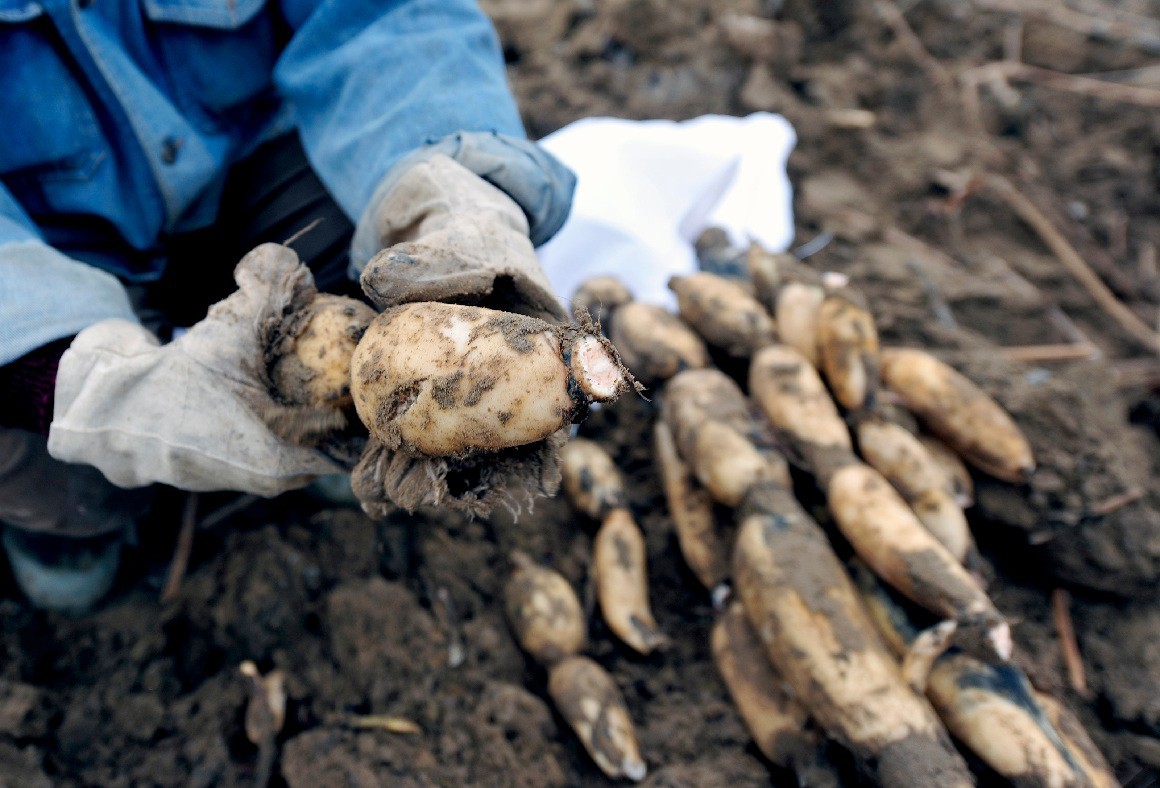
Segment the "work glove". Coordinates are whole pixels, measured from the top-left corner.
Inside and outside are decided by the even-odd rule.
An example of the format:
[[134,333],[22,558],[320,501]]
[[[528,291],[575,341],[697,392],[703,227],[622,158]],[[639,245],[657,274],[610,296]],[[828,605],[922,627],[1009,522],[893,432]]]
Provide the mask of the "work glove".
[[210,308],[207,317],[168,345],[160,345],[152,334],[135,323],[118,319],[105,320],[81,331],[61,359],[57,375],[54,418],[50,429],[49,452],[58,460],[95,466],[115,485],[131,488],[159,482],[190,491],[235,490],[269,497],[308,484],[315,476],[342,472],[343,450],[292,444],[267,426],[279,406],[273,399],[267,379],[265,353],[271,334],[286,316],[305,304],[315,293],[311,274],[288,247],[268,243],[253,250],[236,266],[237,292]]
[[360,280],[365,295],[381,308],[423,300],[479,305],[557,322],[567,318],[534,253],[527,216],[513,198],[446,155],[436,154],[411,165],[395,178],[371,220],[371,231],[382,250],[367,263]]
[[[363,268],[360,281],[367,298],[383,309],[411,302],[434,301],[482,306],[559,322],[568,318],[535,256],[532,236],[545,235],[543,222],[534,218],[550,216],[553,233],[566,215],[574,182],[570,173],[544,152],[527,145],[514,159],[491,137],[469,137],[452,150],[424,150],[395,168],[388,176],[357,228],[352,256],[356,267],[370,249],[380,249]],[[563,430],[545,441],[480,457],[435,458],[415,456],[371,442],[351,477],[354,489],[369,514],[381,515],[395,505],[411,511],[422,505],[446,506],[485,516],[498,501],[517,511],[539,495],[555,493],[560,480],[558,450],[568,435]],[[491,157],[481,156],[481,148],[500,152]],[[477,170],[495,176],[486,180]],[[511,188],[500,189],[492,180]]]

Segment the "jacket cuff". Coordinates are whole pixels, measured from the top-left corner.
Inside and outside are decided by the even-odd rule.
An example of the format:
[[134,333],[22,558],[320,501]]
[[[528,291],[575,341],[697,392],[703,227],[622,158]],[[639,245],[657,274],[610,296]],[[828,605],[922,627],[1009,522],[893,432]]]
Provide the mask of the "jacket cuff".
[[563,225],[570,211],[576,183],[576,174],[536,143],[493,132],[459,132],[430,142],[401,159],[378,184],[367,207],[356,225],[351,254],[351,274],[356,279],[370,259],[381,250],[375,227],[378,210],[396,183],[409,168],[436,155],[445,155],[504,192],[519,205],[527,217],[530,229],[529,236],[534,246],[539,246],[551,239]]
[[0,367],[37,348],[59,339],[75,335],[88,326],[109,318],[121,318],[136,322],[129,299],[122,285],[114,276],[91,266],[71,259],[41,241],[29,240],[0,244]]

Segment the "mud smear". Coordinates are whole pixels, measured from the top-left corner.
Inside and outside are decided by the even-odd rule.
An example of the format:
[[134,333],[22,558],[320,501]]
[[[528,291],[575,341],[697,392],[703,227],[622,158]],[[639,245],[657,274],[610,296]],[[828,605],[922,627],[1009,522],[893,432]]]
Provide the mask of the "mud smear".
[[930,737],[914,733],[885,747],[879,755],[876,772],[877,779],[885,786],[917,785],[938,786],[969,785],[974,783],[961,760],[947,756],[954,751],[948,738],[938,741]]
[[768,549],[776,556],[784,586],[798,595],[804,605],[827,621],[838,643],[844,651],[859,652],[867,647],[863,631],[849,617],[849,611],[843,603],[843,595],[835,595],[835,579],[845,577],[821,528],[812,521],[791,493],[774,484],[759,489],[748,497],[742,508],[746,516],[760,516],[763,520],[762,535]]

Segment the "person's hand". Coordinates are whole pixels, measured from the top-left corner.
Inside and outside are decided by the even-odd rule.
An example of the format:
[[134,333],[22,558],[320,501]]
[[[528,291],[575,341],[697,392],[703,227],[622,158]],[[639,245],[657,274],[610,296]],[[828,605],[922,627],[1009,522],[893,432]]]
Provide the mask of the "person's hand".
[[95,466],[117,486],[134,487],[160,482],[190,491],[233,490],[269,496],[308,484],[315,476],[344,472],[340,464],[317,449],[292,444],[269,429],[267,409],[277,409],[266,380],[264,355],[271,328],[315,295],[311,274],[288,247],[267,243],[247,254],[234,271],[239,290],[211,308],[206,318],[163,347],[145,328],[124,320],[106,320],[81,331],[61,360],[57,377],[54,419],[50,429],[49,450],[58,460]]
[[361,284],[367,297],[381,308],[419,301],[435,301],[478,305],[529,315],[556,323],[567,318],[537,259],[529,235],[529,222],[521,206],[504,192],[446,155],[437,154],[409,166],[395,179],[373,218],[373,228],[382,251],[371,259],[361,274]]
[[[361,285],[368,298],[383,310],[410,302],[431,301],[474,305],[523,314],[558,324],[567,318],[535,256],[527,215],[520,205],[503,191],[446,155],[432,154],[393,174],[388,188],[361,233],[372,234],[381,250],[362,271]],[[500,499],[515,510],[539,495],[554,493],[560,481],[558,450],[568,436],[566,428],[535,444],[479,455],[436,457],[410,455],[404,449],[392,450],[372,440],[352,476],[354,489],[367,511],[378,515],[394,505],[411,510],[423,505],[447,506],[483,515]]]

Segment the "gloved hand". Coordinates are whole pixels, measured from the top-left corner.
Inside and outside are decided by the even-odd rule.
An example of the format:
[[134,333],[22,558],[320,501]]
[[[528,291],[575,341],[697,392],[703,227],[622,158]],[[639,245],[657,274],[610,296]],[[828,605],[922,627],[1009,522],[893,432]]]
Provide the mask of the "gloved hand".
[[[355,262],[371,248],[380,248],[362,271],[361,285],[368,298],[382,309],[419,300],[476,305],[524,314],[556,323],[567,319],[541,268],[530,237],[544,226],[530,227],[528,216],[542,216],[557,228],[566,214],[573,183],[570,173],[542,151],[534,150],[509,171],[494,161],[488,168],[501,183],[506,172],[518,189],[506,183],[504,191],[446,154],[427,149],[398,166],[387,178],[355,233]],[[560,481],[558,450],[568,435],[566,430],[538,443],[478,457],[433,458],[412,456],[371,442],[351,477],[354,489],[367,512],[382,516],[393,505],[412,511],[422,505],[447,506],[483,516],[500,500],[515,511],[541,494],[553,494]],[[490,144],[487,138],[465,140],[455,154],[474,166],[480,165],[481,151]],[[509,193],[522,197],[519,204]]]
[[211,308],[207,317],[170,344],[162,346],[145,328],[119,318],[100,322],[81,332],[61,359],[57,376],[54,419],[50,429],[49,452],[59,460],[95,466],[112,482],[125,488],[160,482],[191,491],[234,490],[269,496],[307,484],[317,475],[340,473],[345,469],[320,451],[290,444],[273,433],[262,416],[265,407],[276,408],[265,380],[264,351],[271,327],[315,294],[311,274],[288,247],[268,243],[251,251],[234,270],[239,290]]
[[372,231],[383,250],[369,261],[360,279],[365,294],[381,308],[417,301],[437,301],[479,305],[528,315],[555,322],[567,319],[534,253],[528,220],[520,205],[505,193],[446,155],[436,154],[412,164],[394,178],[371,220]]

